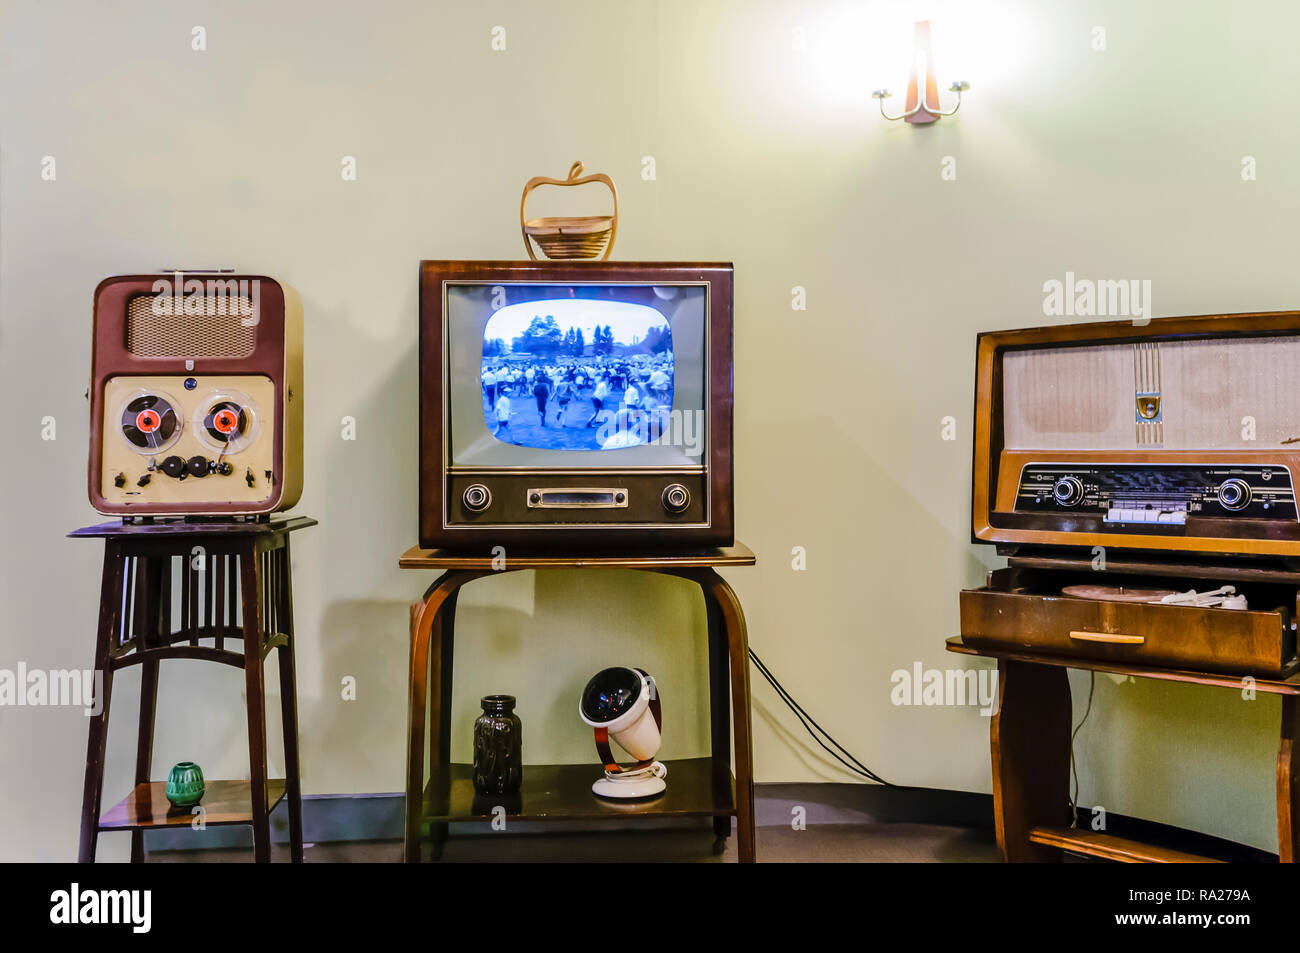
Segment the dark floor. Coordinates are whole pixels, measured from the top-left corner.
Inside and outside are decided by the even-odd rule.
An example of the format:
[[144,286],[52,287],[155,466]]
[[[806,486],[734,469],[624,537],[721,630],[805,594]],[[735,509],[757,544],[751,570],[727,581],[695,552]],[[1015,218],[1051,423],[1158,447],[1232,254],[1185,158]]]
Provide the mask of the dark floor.
[[[916,823],[841,824],[811,825],[801,832],[785,827],[758,828],[756,852],[760,862],[995,862],[999,859],[992,831]],[[450,838],[442,853],[444,861],[573,862],[592,861],[735,862],[736,836],[729,837],[722,855],[713,853],[713,833],[707,830],[662,830],[649,832],[627,831],[594,833],[528,834],[477,834]],[[305,851],[306,862],[401,862],[403,845],[395,840],[369,842],[308,844]],[[149,862],[246,862],[251,860],[251,848],[150,852]],[[288,846],[277,844],[273,849],[272,861],[288,861]]]

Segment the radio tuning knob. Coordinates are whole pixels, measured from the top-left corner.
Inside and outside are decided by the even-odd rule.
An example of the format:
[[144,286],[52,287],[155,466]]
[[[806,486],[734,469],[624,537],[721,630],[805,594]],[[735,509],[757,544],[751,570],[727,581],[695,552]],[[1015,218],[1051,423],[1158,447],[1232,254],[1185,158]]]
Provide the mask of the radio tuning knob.
[[662,502],[665,509],[673,513],[680,513],[686,510],[690,504],[691,495],[688,489],[680,484],[671,484],[663,491]]
[[491,494],[488,488],[481,484],[473,484],[466,488],[462,496],[462,501],[465,509],[475,513],[485,511],[491,503]]
[[1219,486],[1218,493],[1219,504],[1227,511],[1238,511],[1245,508],[1249,504],[1252,495],[1250,485],[1238,478],[1231,478],[1226,480]]
[[1053,486],[1052,493],[1057,504],[1063,506],[1069,506],[1081,501],[1084,494],[1083,484],[1076,477],[1068,476],[1058,479]]

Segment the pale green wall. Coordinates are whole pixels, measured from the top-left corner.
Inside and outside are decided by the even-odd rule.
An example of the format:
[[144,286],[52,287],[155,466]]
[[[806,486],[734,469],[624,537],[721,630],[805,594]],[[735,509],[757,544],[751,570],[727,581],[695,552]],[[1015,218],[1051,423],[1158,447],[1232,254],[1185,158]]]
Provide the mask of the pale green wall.
[[[914,785],[989,791],[987,720],[970,709],[894,708],[888,678],[898,667],[963,665],[941,650],[957,625],[957,589],[977,583],[994,556],[968,543],[972,361],[977,330],[1042,324],[1042,283],[1070,271],[1092,278],[1150,278],[1158,315],[1296,307],[1292,243],[1300,134],[1288,118],[1300,8],[1288,3],[932,3],[940,87],[959,77],[974,84],[960,116],[924,130],[883,122],[867,92],[880,84],[904,88],[911,5],[870,3],[152,3],[0,3],[0,390],[3,445],[0,668],[89,666],[101,546],[61,535],[95,518],[84,497],[91,291],[103,276],[176,264],[261,270],[297,286],[307,307],[307,484],[299,510],[322,520],[294,544],[304,785],[310,793],[395,791],[402,787],[407,605],[429,580],[395,568],[416,530],[416,262],[422,258],[518,257],[517,195],[528,176],[564,173],[574,159],[617,178],[624,206],[618,257],[734,260],[738,534],[760,553],[759,568],[729,573],[748,611],[752,643],[816,717],[885,778]],[[639,663],[659,675],[667,701],[666,757],[703,753],[702,612],[677,581],[624,575],[519,576],[479,582],[462,599],[454,744],[463,758],[476,697],[491,690],[520,694],[529,761],[587,759],[591,741],[573,712],[581,683],[602,664]],[[1273,848],[1272,773],[1278,703],[1188,687],[1100,679],[1092,717],[1079,736],[1083,800]],[[74,710],[0,709],[0,856],[67,860],[75,851],[86,720]],[[213,776],[238,776],[245,763],[240,674],[189,662],[165,666],[155,765],[193,757]],[[754,683],[758,780],[842,780],[764,684]],[[106,798],[128,786],[135,673],[119,679]],[[340,181],[341,156],[357,156],[358,182]],[[360,700],[340,701],[343,676],[358,677]],[[1258,158],[1258,182],[1241,181],[1242,156]],[[207,28],[207,52],[190,50],[192,26]],[[808,312],[790,310],[793,286],[807,288]],[[940,180],[941,157],[957,158],[957,181]],[[507,27],[507,51],[489,49],[494,25]],[[807,572],[791,571],[793,546],[807,547]],[[958,440],[940,440],[940,419],[956,417]],[[44,155],[57,158],[57,182],[39,178]],[[344,415],[357,418],[357,441],[339,439]],[[57,440],[39,439],[43,416],[57,418]],[[113,836],[101,856],[123,858],[125,837]],[[1092,27],[1106,28],[1107,50],[1090,49]],[[639,177],[644,155],[655,156],[657,180]]]

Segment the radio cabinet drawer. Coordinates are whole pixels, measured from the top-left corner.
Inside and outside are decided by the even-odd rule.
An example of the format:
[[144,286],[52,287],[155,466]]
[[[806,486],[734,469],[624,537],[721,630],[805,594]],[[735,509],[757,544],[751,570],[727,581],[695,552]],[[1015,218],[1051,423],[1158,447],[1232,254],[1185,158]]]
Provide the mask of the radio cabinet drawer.
[[[1296,589],[1278,586],[1238,587],[1252,608],[1244,610],[1107,601],[1060,595],[1062,587],[1087,579],[1063,573],[1003,569],[991,571],[986,587],[960,592],[961,638],[970,645],[1018,649],[1083,658],[1200,671],[1285,677],[1297,668],[1293,625]],[[1165,587],[1186,591],[1192,584],[1186,580]],[[1124,583],[1150,587],[1150,581]],[[1196,588],[1214,588],[1203,583]]]

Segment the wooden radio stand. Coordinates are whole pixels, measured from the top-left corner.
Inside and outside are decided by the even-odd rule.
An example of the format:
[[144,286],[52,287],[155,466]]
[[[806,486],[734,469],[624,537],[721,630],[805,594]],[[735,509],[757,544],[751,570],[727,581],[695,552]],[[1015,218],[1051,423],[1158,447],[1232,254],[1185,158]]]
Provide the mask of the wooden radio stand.
[[[991,720],[990,729],[996,838],[1005,862],[1053,862],[1062,860],[1062,850],[1123,862],[1216,862],[1214,858],[1175,851],[1086,829],[1069,827],[1071,700],[1067,668],[1242,690],[1243,676],[1166,669],[1148,665],[1056,656],[1032,651],[969,646],[956,636],[945,645],[950,652],[996,658],[998,666],[997,710]],[[1300,713],[1300,673],[1285,679],[1254,679],[1253,690],[1282,696],[1282,714],[1276,774],[1279,856],[1282,863],[1294,863],[1300,855]]]
[[[95,666],[103,678],[101,711],[90,722],[81,822],[79,862],[94,862],[99,831],[124,831],[132,833],[131,861],[143,862],[145,829],[188,827],[195,819],[190,810],[170,808],[163,782],[150,780],[160,661],[185,657],[235,666],[245,672],[250,777],[248,781],[208,780],[200,805],[204,826],[252,825],[255,861],[270,861],[270,812],[282,799],[287,801],[292,861],[303,860],[289,534],[317,523],[306,517],[275,517],[268,521],[208,522],[106,523],[73,531],[72,538],[104,538],[105,548]],[[100,814],[113,674],[133,664],[141,667],[141,689],[134,788],[120,803]],[[285,753],[285,779],[267,778],[266,719],[264,660],[277,650]],[[179,562],[179,616],[173,613],[174,562]],[[227,649],[227,639],[243,651]]]
[[[668,791],[649,801],[612,804],[595,797],[590,786],[600,768],[595,761],[575,765],[525,766],[522,790],[508,804],[506,818],[521,821],[625,821],[629,818],[711,817],[719,845],[730,834],[733,815],[737,820],[739,861],[753,863],[755,835],[747,639],[742,608],[733,590],[714,568],[755,565],[755,556],[745,545],[696,552],[631,556],[511,556],[497,569],[491,558],[412,548],[400,558],[400,567],[443,572],[411,610],[411,636],[406,800],[405,861],[420,863],[422,839],[431,838],[437,858],[451,822],[486,822],[493,818],[475,798],[470,765],[450,762],[451,699],[455,609],[460,588],[475,580],[507,571],[569,569],[633,569],[677,576],[697,584],[704,596],[707,615],[712,757],[668,761]],[[429,780],[425,781],[425,715],[432,725],[428,744]],[[734,735],[735,774],[731,772],[732,749],[729,727]]]

